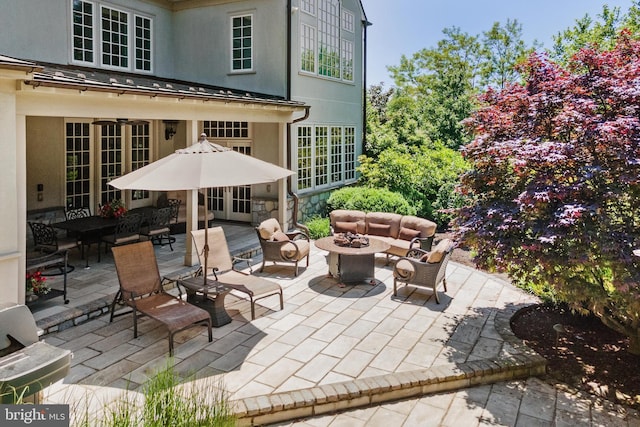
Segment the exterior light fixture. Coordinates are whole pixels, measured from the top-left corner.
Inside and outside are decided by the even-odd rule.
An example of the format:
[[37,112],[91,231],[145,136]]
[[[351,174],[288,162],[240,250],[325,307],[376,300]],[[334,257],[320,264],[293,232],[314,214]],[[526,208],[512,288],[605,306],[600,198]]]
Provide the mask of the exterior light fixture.
[[171,140],[176,133],[177,131],[177,127],[178,121],[172,120],[162,120],[165,125],[165,139],[167,140]]

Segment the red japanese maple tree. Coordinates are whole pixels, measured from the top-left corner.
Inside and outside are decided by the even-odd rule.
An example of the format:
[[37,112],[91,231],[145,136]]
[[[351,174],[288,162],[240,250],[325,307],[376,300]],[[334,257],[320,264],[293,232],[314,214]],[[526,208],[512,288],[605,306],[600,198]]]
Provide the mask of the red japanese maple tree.
[[475,139],[462,150],[474,168],[462,178],[461,191],[474,199],[476,203],[461,210],[457,222],[460,238],[477,252],[476,263],[484,268],[506,271],[518,286],[540,289],[547,287],[555,298],[580,311],[590,311],[601,318],[606,325],[630,338],[630,352],[640,355],[640,257],[633,256],[633,250],[640,248],[640,44],[623,32],[614,50],[602,52],[587,47],[576,54],[566,69],[541,54],[532,54],[522,68],[527,80],[522,84],[514,84],[500,91],[489,90],[481,96],[482,107],[466,122],[475,133]]

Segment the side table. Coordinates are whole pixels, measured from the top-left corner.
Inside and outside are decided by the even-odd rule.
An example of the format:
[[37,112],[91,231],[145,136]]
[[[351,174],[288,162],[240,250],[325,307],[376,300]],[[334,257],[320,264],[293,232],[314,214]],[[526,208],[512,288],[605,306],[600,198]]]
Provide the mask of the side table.
[[232,290],[215,280],[207,278],[205,286],[203,276],[179,279],[177,283],[185,288],[187,295],[187,302],[195,305],[209,312],[214,327],[220,327],[231,322],[231,318],[224,307],[224,302],[225,296]]

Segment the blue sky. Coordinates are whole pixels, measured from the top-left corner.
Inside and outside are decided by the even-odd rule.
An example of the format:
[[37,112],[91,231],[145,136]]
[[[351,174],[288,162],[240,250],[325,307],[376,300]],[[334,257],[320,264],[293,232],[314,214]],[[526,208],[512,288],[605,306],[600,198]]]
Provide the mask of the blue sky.
[[442,37],[442,29],[455,25],[471,35],[478,35],[487,30],[497,21],[503,23],[510,19],[515,19],[522,24],[524,40],[529,44],[536,38],[545,48],[552,48],[552,36],[572,25],[587,13],[594,18],[602,9],[602,5],[607,4],[611,7],[619,6],[625,12],[631,5],[633,0],[436,0],[362,0],[367,19],[374,24],[368,29],[368,56],[367,85],[383,83],[388,89],[393,83],[386,68],[389,65],[398,65],[403,54],[408,57],[421,49],[434,47]]

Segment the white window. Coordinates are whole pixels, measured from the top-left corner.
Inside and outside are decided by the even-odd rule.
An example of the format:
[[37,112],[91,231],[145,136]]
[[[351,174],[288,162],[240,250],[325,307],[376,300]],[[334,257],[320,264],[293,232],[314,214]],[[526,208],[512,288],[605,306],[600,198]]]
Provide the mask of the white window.
[[353,43],[348,40],[342,40],[341,60],[342,72],[342,76],[343,80],[349,81],[353,82]]
[[65,131],[66,149],[65,157],[66,169],[66,176],[65,207],[91,207],[91,143],[90,122],[67,122]]
[[[131,150],[130,154],[131,158],[131,171],[136,170],[150,163],[150,124],[143,124],[141,125],[133,125],[131,128]],[[150,192],[147,190],[134,190],[132,193],[132,200],[144,200],[150,198]]]
[[211,138],[249,138],[249,126],[248,122],[233,121],[203,121],[203,132],[207,134]]
[[84,0],[71,0],[72,8],[72,33],[71,38],[72,62],[83,65],[98,66],[126,71],[152,72],[152,62],[153,43],[152,32],[153,22],[152,18],[136,14],[124,9],[111,7],[101,2],[99,7],[97,2]]
[[249,14],[247,15],[235,16],[231,17],[231,26],[232,30],[231,41],[231,59],[232,57],[231,67],[232,71],[249,71],[253,69],[253,15]]
[[151,48],[152,44],[151,23],[151,19],[137,15],[135,17],[135,70],[151,72],[152,56],[152,52]]
[[301,8],[303,12],[313,15],[315,15],[316,11],[315,13],[316,7],[315,0],[301,0],[300,5],[301,3]]
[[331,187],[355,181],[356,154],[355,131],[355,126],[320,126],[301,126],[297,128],[297,190],[301,191]]
[[74,0],[72,7],[72,40],[73,60],[77,62],[93,64],[95,60],[94,57],[94,25],[93,21],[94,11],[94,7],[92,3],[80,0]]
[[354,33],[354,27],[355,29],[354,22],[354,14],[351,12],[347,10],[343,9],[342,12],[342,29],[351,33]]
[[298,190],[303,190],[312,188],[312,138],[312,127],[308,126],[298,127],[297,150],[297,161],[298,165],[297,178],[297,186]]
[[317,18],[307,16],[300,25],[300,71],[338,80],[353,82],[354,76],[354,39],[355,23],[354,14],[348,10],[342,9],[339,0],[317,0],[307,2],[301,1],[302,10],[311,14],[311,10],[305,10],[306,7],[312,8],[315,15],[317,1]]
[[316,44],[315,35],[315,28],[308,25],[302,24],[301,29],[301,70],[306,72],[315,73],[315,60],[316,56],[315,51]]
[[129,43],[128,14],[120,11],[103,6],[101,9],[101,23],[100,27],[101,33],[102,55],[102,65],[111,67],[129,69]]

